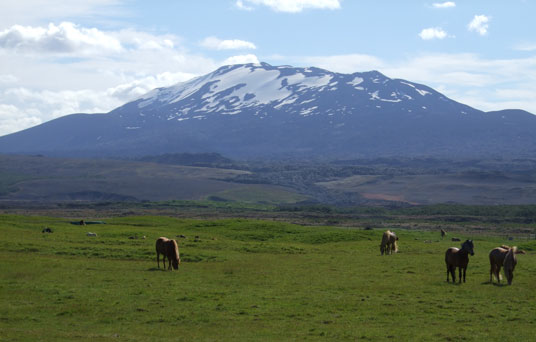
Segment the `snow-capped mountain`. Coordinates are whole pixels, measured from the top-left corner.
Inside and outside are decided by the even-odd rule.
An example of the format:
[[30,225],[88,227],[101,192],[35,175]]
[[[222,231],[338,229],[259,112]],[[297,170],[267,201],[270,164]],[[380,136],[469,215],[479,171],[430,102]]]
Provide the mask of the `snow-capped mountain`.
[[317,68],[299,68],[262,63],[226,66],[206,75],[166,88],[159,88],[104,115],[73,114],[36,127],[0,138],[0,153],[40,153],[50,155],[87,156],[134,156],[175,152],[218,152],[224,155],[241,158],[292,157],[345,158],[400,155],[411,156],[473,156],[526,155],[536,151],[536,144],[533,134],[536,128],[536,116],[526,112],[512,110],[486,113],[454,101],[427,86],[403,80],[389,78],[377,71],[349,74],[336,73]]
[[[369,109],[373,111],[380,111],[392,108],[410,113],[414,111],[427,112],[428,106],[439,100],[448,106],[450,111],[457,110],[457,114],[466,114],[474,112],[473,108],[455,103],[428,87],[402,80],[393,80],[376,71],[350,74],[335,73],[316,68],[295,68],[288,66],[280,66],[274,67],[262,62],[259,66],[253,64],[225,66],[207,75],[167,88],[155,89],[134,102],[137,106],[139,114],[143,117],[146,113],[158,111],[163,119],[181,121],[191,119],[203,120],[215,115],[237,115],[249,111],[260,118],[271,115],[273,111],[280,111],[303,117],[314,115],[322,115],[333,116],[350,114]],[[129,103],[128,111],[133,112]]]

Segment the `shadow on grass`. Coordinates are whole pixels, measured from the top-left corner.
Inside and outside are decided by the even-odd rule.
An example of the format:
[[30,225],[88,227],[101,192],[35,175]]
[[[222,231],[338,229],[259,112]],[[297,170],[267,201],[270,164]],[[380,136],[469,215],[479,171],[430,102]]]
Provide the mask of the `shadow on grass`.
[[483,285],[491,285],[499,287],[507,286],[507,283],[499,283],[486,281],[481,283]]

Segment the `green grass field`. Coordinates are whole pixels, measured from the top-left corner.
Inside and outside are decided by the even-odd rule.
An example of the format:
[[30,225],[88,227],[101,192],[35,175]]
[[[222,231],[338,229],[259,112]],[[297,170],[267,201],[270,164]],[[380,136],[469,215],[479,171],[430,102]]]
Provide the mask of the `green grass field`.
[[[280,222],[238,219],[218,220],[197,220],[142,216],[107,219],[105,225],[76,226],[69,224],[70,219],[0,215],[0,341],[294,341],[298,340],[365,341],[529,341],[534,339],[536,322],[536,241],[516,241],[528,254],[519,256],[513,286],[498,286],[489,284],[488,250],[507,242],[495,237],[475,236],[475,256],[470,258],[466,284],[446,283],[444,253],[447,248],[458,243],[440,239],[437,232],[398,230],[400,254],[380,257],[379,246],[382,231],[326,227],[303,227]],[[187,239],[178,238],[182,261],[180,271],[164,271],[156,268],[154,244],[159,235],[174,238],[182,233]],[[46,225],[55,231],[51,234],[40,233]],[[86,231],[96,232],[98,237],[86,237]]]

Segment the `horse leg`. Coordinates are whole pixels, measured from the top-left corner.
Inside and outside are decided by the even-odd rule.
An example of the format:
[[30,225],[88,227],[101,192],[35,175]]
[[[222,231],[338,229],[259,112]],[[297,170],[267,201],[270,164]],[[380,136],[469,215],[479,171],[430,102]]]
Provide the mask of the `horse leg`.
[[455,283],[455,267],[453,266],[448,265],[447,268],[447,283],[449,280],[449,273],[450,273],[452,280],[453,283]]
[[462,281],[462,267],[458,267],[459,283],[463,282]]
[[159,269],[159,253],[157,250],[157,265]]

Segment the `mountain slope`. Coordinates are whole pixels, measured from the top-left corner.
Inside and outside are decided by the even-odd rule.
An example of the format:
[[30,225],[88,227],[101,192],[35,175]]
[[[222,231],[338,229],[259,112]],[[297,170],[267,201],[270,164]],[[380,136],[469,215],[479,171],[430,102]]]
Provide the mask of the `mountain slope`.
[[536,152],[536,143],[532,132],[536,131],[536,116],[523,111],[513,110],[486,113],[452,100],[426,86],[399,79],[391,79],[376,71],[350,74],[335,73],[316,68],[296,68],[288,66],[273,66],[264,63],[226,66],[211,73],[171,87],[157,89],[104,115],[75,114],[0,138],[0,153],[38,153],[63,156],[139,156],[153,154],[185,152],[215,152],[237,158],[279,158],[288,157],[347,158],[373,156],[416,156],[431,155],[447,157],[526,155]]

